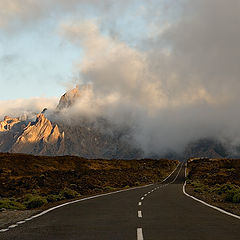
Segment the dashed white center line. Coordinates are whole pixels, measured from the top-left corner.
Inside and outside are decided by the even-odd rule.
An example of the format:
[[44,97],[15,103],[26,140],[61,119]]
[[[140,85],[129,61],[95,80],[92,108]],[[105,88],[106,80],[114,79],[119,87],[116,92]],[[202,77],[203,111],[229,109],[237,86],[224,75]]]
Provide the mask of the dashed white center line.
[[144,197],[142,197],[141,200],[144,200]]
[[147,195],[148,194],[144,194],[145,198]]
[[142,228],[137,228],[137,240],[143,240],[143,233]]
[[142,204],[142,202],[139,202],[138,205],[141,206]]
[[142,211],[138,211],[138,217],[141,218],[142,218]]

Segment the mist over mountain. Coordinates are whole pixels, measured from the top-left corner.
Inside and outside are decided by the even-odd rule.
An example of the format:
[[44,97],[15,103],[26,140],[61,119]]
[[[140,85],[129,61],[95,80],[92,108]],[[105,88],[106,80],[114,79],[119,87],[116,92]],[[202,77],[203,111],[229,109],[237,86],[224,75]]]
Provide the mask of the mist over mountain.
[[[0,122],[0,152],[9,152],[28,153],[40,155],[76,155],[88,158],[101,158],[108,159],[117,158],[126,159],[139,158],[143,156],[143,152],[135,145],[130,133],[130,129],[124,128],[119,128],[119,126],[114,126],[105,119],[101,118],[96,119],[93,121],[83,116],[77,115],[74,116],[71,112],[71,109],[81,97],[81,91],[76,87],[62,96],[55,110],[48,113],[46,107],[43,112],[36,115],[36,120],[30,120],[27,115],[25,120],[20,117],[14,118],[6,116],[3,121]],[[45,116],[46,113],[51,121]]]
[[84,95],[92,90],[90,86],[85,86],[82,88],[77,87],[67,92],[61,97],[55,111],[48,111],[46,107],[42,113],[37,114],[33,121],[32,115],[13,118],[13,117],[6,116],[0,123],[0,152],[29,153],[39,155],[75,155],[87,158],[122,159],[137,159],[145,157],[157,158],[166,157],[170,159],[181,159],[193,157],[205,157],[220,158],[233,155],[224,143],[217,139],[209,138],[199,139],[196,141],[188,143],[181,152],[167,149],[161,152],[145,152],[135,135],[135,131],[137,131],[138,127],[127,123],[118,123],[102,117],[95,111],[94,116],[88,117],[83,113],[76,110],[80,108],[78,106],[84,99]]

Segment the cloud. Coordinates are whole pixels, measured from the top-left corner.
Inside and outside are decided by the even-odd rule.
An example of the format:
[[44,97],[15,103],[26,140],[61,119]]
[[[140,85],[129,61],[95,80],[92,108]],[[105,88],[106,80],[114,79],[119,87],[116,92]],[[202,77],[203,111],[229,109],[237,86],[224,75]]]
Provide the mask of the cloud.
[[12,0],[10,1],[0,0],[0,29],[11,31],[22,30],[31,25],[36,27],[36,24],[47,19],[56,18],[60,16],[60,18],[68,16],[71,14],[72,16],[77,15],[82,17],[88,14],[88,10],[94,9],[95,13],[100,12],[103,17],[103,15],[107,16],[109,14],[113,16],[112,13],[120,10],[125,8],[137,0],[123,0],[117,3],[116,1],[112,0],[105,0],[101,1],[97,0],[44,0],[38,1],[40,0]]
[[[77,64],[80,74],[79,85],[92,83],[93,93],[91,97],[91,109],[98,105],[98,112],[112,121],[131,124],[135,130],[134,135],[137,142],[142,146],[146,154],[152,153],[159,153],[169,150],[182,151],[188,142],[203,137],[215,137],[225,141],[229,141],[236,145],[240,144],[239,137],[240,133],[238,126],[240,115],[235,107],[239,104],[240,74],[238,65],[240,58],[240,54],[238,45],[240,35],[236,28],[240,20],[238,12],[240,4],[236,1],[230,2],[215,0],[211,1],[203,0],[192,1],[188,0],[171,1],[177,8],[177,18],[164,28],[160,27],[159,31],[144,40],[144,46],[141,50],[131,47],[118,39],[102,33],[99,29],[97,21],[71,22],[64,23],[60,27],[62,35],[74,44],[82,48],[85,54],[83,60]],[[158,21],[154,19],[156,29]],[[106,100],[111,98],[111,102]]]
[[[93,7],[103,18],[92,20],[63,20],[59,27],[58,32],[66,39],[84,51],[84,57],[74,64],[74,68],[79,72],[78,84],[92,86],[84,90],[83,97],[71,110],[71,114],[81,114],[95,118],[101,116],[121,125],[126,124],[132,127],[134,138],[144,150],[147,155],[151,153],[161,153],[171,150],[181,152],[188,142],[203,137],[213,137],[230,142],[234,145],[240,145],[240,134],[239,127],[240,115],[237,107],[240,102],[239,98],[240,82],[239,78],[240,72],[239,64],[240,60],[240,34],[238,27],[240,20],[240,3],[236,0],[229,1],[221,0],[171,0],[166,4],[167,14],[163,20],[162,14],[155,14],[158,10],[158,1],[152,0],[144,7],[144,19],[151,29],[139,40],[135,47],[119,38],[117,33],[123,29],[114,29],[114,35],[110,36],[113,26],[118,27],[110,22],[122,16],[122,10],[137,2],[134,1],[123,1],[117,3],[109,0],[103,1],[64,1],[42,1],[30,0],[21,6],[18,1],[9,1],[5,8],[5,13],[0,15],[5,26],[9,26],[19,20],[21,22],[40,19],[63,10],[72,12],[74,8],[83,10],[87,7]],[[0,9],[4,2],[0,0]]]
[[23,115],[27,115],[31,117],[41,112],[44,108],[48,108],[50,110],[54,110],[57,104],[58,100],[57,98],[39,98],[35,97],[37,98],[26,99],[6,100],[1,100],[0,103],[1,108],[0,111],[0,119],[2,119],[7,115],[13,117],[19,117]]

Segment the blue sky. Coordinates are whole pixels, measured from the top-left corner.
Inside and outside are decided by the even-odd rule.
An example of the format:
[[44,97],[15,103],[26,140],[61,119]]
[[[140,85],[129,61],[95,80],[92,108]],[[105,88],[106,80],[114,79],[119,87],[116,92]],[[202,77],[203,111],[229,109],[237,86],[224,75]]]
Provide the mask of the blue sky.
[[[81,9],[81,5],[77,4],[76,7],[70,8],[65,11],[64,8],[55,11],[43,1],[42,7],[48,14],[40,16],[36,10],[36,19],[33,14],[28,18],[22,15],[28,16],[28,11],[33,11],[31,6],[25,9],[21,9],[23,5],[18,5],[17,0],[12,1],[21,10],[18,15],[10,14],[6,16],[1,16],[7,23],[5,27],[0,28],[0,84],[2,89],[0,97],[0,100],[16,99],[21,98],[42,97],[59,96],[67,90],[73,81],[78,75],[74,65],[75,63],[80,62],[83,57],[83,52],[81,46],[77,46],[66,40],[58,31],[59,24],[68,21],[82,21],[88,19],[94,19],[98,21],[101,32],[126,43],[132,47],[141,47],[141,42],[151,33],[151,21],[148,20],[146,8],[146,1],[123,1],[126,6],[119,8],[118,4],[113,5],[110,9],[100,9],[98,5],[94,9],[94,0],[91,7]],[[158,1],[158,10],[154,13],[160,14],[162,1]],[[6,6],[6,12],[12,10]],[[115,2],[107,0],[106,2]],[[20,13],[24,10],[26,12]]]

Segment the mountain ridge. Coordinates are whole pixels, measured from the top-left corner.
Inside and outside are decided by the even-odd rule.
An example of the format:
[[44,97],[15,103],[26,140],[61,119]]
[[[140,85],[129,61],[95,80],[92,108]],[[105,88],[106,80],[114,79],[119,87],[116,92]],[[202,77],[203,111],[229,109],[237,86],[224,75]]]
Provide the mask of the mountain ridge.
[[[203,138],[190,143],[186,146],[182,154],[171,152],[160,156],[156,154],[149,156],[145,156],[143,150],[136,143],[131,135],[131,129],[127,127],[123,127],[115,126],[105,119],[100,118],[95,120],[95,124],[85,118],[80,118],[71,125],[71,116],[68,116],[67,110],[76,104],[81,97],[81,89],[76,87],[61,96],[55,111],[49,115],[52,120],[49,120],[46,116],[48,110],[46,108],[40,113],[36,115],[36,120],[31,120],[27,119],[22,120],[21,117],[13,117],[5,116],[3,121],[0,121],[0,152],[24,153],[28,154],[57,156],[64,155],[74,155],[86,158],[119,159],[139,159],[145,157],[150,157],[154,156],[154,158],[169,157],[172,159],[187,159],[193,157],[223,158],[229,156],[227,149],[221,142],[211,138]],[[69,120],[62,119],[61,111],[64,110],[65,116]],[[87,89],[85,87],[83,91]]]

